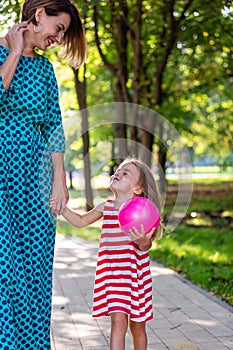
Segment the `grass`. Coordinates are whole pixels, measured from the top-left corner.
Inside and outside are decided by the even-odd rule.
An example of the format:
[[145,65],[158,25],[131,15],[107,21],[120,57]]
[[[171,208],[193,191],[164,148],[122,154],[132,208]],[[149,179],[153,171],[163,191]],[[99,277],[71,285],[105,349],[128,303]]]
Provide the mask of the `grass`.
[[57,232],[61,233],[67,236],[77,236],[87,240],[94,241],[99,241],[101,229],[101,222],[98,224],[92,225],[88,227],[84,228],[77,228],[70,225],[66,222],[64,221],[58,220],[57,228]]
[[[231,305],[233,305],[233,256],[232,252],[233,242],[233,182],[217,179],[202,179],[202,181],[195,181],[192,199],[186,216],[180,225],[173,231],[160,240],[155,242],[150,250],[150,255],[151,259],[157,261],[181,274],[190,280]],[[72,227],[64,221],[58,221],[58,231],[68,235],[76,235],[85,239],[98,241],[100,236],[101,226],[101,220],[87,228],[79,229]],[[165,211],[169,212],[176,200],[176,184],[173,182],[168,185],[168,190],[167,201]],[[71,196],[75,208],[82,206],[83,198],[73,201],[77,196],[77,191],[72,191]],[[103,196],[107,195],[106,190]]]
[[181,224],[176,230],[159,241],[153,242],[153,246],[150,252],[151,259],[159,262],[183,275],[196,284],[206,289],[211,293],[232,305],[233,305],[233,258],[232,254],[233,240],[233,233],[229,231],[229,227],[224,227],[216,228],[215,226],[209,227],[204,226],[194,227]]

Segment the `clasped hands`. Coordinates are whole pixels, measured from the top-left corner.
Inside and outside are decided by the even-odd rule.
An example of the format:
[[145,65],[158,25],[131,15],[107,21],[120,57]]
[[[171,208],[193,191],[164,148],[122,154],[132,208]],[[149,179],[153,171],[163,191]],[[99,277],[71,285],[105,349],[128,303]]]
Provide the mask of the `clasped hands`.
[[57,215],[61,215],[66,207],[69,198],[69,194],[68,191],[66,187],[64,188],[56,189],[56,187],[54,187],[51,194],[50,199],[50,206],[51,212],[56,214]]
[[50,206],[51,212],[52,212],[57,215],[61,215],[66,207],[67,201],[65,198],[54,198],[51,194],[50,199]]

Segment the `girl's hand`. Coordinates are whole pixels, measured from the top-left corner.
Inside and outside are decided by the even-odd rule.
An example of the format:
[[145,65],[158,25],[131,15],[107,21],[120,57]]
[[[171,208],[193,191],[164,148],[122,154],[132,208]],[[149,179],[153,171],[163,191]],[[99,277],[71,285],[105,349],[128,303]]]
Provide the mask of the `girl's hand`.
[[6,40],[10,50],[11,51],[17,54],[21,55],[23,51],[24,47],[24,34],[28,29],[28,23],[26,22],[22,22],[22,23],[14,25],[8,32],[5,37]]
[[152,238],[156,230],[154,227],[150,232],[146,234],[143,225],[141,225],[141,232],[140,232],[134,227],[130,230],[129,230],[128,234],[130,238],[138,243],[140,250],[145,251],[151,248],[152,242]]

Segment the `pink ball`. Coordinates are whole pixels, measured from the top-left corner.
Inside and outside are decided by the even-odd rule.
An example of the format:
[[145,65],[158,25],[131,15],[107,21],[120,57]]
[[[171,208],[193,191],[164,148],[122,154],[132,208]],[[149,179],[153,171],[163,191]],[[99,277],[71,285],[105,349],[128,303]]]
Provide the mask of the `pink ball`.
[[158,209],[154,203],[148,199],[143,197],[134,197],[126,202],[120,207],[118,215],[119,224],[121,229],[124,234],[128,235],[128,231],[135,226],[138,231],[141,232],[141,225],[144,225],[145,233],[149,233],[153,228],[157,228],[159,224],[160,220],[160,215]]

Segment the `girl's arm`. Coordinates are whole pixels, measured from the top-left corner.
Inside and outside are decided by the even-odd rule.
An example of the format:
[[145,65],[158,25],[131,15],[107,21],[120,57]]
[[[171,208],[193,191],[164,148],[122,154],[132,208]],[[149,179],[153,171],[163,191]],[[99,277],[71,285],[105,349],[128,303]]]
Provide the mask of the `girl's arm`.
[[66,207],[61,215],[72,225],[79,228],[87,226],[91,224],[100,219],[103,215],[104,202],[95,207],[91,210],[83,214],[77,213]]

